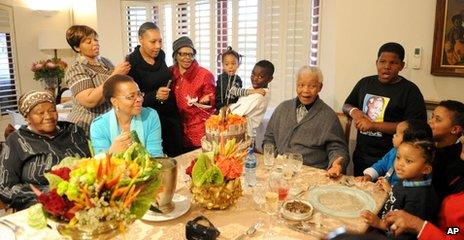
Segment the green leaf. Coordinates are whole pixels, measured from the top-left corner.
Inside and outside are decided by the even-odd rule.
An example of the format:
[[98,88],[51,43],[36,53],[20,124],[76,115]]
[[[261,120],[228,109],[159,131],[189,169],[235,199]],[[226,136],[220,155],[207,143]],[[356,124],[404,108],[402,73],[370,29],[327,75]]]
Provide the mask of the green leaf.
[[49,184],[49,188],[52,189],[57,188],[60,183],[66,181],[57,175],[50,173],[44,173],[44,177],[48,180]]
[[157,176],[146,183],[144,187],[138,195],[132,204],[130,210],[131,214],[134,214],[137,219],[140,219],[146,212],[148,210],[155,199],[157,191],[158,191],[161,184],[161,180]]
[[77,162],[81,160],[80,158],[72,157],[67,157],[63,159],[58,163],[58,164],[52,167],[52,171],[53,170],[66,167],[72,169],[74,169],[73,168]]

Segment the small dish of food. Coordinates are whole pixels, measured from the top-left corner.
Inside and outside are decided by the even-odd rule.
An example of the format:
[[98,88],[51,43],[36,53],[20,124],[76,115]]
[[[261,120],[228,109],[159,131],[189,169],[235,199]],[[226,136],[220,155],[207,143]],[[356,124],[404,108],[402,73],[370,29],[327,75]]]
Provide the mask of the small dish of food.
[[310,218],[312,216],[313,212],[313,207],[309,202],[301,200],[293,199],[292,200],[288,200],[283,203],[281,212],[282,212],[283,217],[289,220],[297,221],[306,220]]

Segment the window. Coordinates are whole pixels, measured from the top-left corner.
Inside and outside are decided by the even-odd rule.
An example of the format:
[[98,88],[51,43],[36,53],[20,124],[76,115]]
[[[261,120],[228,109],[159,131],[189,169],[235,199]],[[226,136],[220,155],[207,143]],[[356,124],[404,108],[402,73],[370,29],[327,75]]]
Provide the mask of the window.
[[17,111],[17,91],[15,73],[16,68],[14,58],[14,30],[12,22],[12,12],[11,8],[4,6],[0,5],[0,106],[1,114],[3,115],[8,114],[4,111],[9,110]]
[[[319,0],[269,0],[263,1],[251,0],[162,0],[160,1],[122,1],[125,28],[130,29],[126,34],[128,53],[132,46],[137,46],[137,38],[132,36],[132,32],[136,33],[138,26],[145,21],[155,21],[160,26],[164,40],[164,50],[167,56],[166,61],[168,65],[172,65],[172,42],[180,36],[189,36],[194,42],[197,52],[196,58],[201,65],[216,74],[220,74],[222,70],[221,62],[218,56],[230,45],[244,57],[237,73],[242,79],[244,88],[251,87],[250,75],[255,63],[263,58],[269,60],[274,64],[276,71],[271,85],[273,97],[270,105],[275,105],[284,100],[295,96],[294,81],[296,71],[303,65],[317,65],[319,18]],[[126,6],[130,6],[135,10],[128,11]],[[141,13],[135,15],[136,10]]]
[[154,6],[150,4],[143,3],[131,4],[128,2],[125,4],[123,4],[124,18],[123,20],[124,22],[123,26],[127,44],[124,45],[125,49],[125,54],[132,52],[138,44],[138,29],[144,22],[148,21],[152,21],[158,24],[159,18],[159,10],[158,6]]
[[262,9],[265,19],[260,26],[263,30],[260,45],[265,47],[260,49],[260,55],[269,60],[274,64],[275,68],[274,79],[271,83],[271,105],[275,106],[284,100],[292,98],[296,96],[295,83],[295,76],[299,68],[310,63],[310,50],[308,46],[310,42],[310,23],[311,15],[309,14],[311,7],[311,2],[306,0],[290,0],[286,1],[276,0],[262,1]]

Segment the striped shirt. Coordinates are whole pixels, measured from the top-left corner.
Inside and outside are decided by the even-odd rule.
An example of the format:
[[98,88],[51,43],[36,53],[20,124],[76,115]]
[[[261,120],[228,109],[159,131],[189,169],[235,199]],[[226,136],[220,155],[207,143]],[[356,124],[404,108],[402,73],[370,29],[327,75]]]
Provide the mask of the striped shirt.
[[65,81],[72,92],[73,96],[74,106],[67,120],[74,123],[84,129],[87,135],[89,134],[90,126],[91,123],[94,118],[108,111],[111,107],[110,103],[105,102],[97,107],[92,108],[88,108],[80,104],[76,99],[76,95],[82,91],[93,88],[95,88],[104,83],[107,78],[112,74],[114,67],[112,63],[107,59],[99,56],[95,64],[88,62],[86,58],[80,55],[70,67],[68,67],[65,76]]

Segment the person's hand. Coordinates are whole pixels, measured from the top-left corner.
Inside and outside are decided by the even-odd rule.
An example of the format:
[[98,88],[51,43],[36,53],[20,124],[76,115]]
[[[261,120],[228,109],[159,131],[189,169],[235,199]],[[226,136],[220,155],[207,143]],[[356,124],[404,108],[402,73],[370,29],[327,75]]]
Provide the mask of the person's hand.
[[266,90],[262,88],[257,88],[259,89],[249,89],[250,93],[250,94],[254,94],[257,93],[263,95],[261,96],[265,96],[266,94]]
[[386,178],[382,177],[380,177],[376,183],[376,185],[380,187],[383,190],[388,193],[388,192],[392,191],[390,190],[392,189],[390,184]]
[[365,222],[371,226],[378,229],[386,229],[386,225],[378,216],[367,210],[365,210],[361,212],[361,216],[364,220],[364,222]]
[[125,61],[121,63],[116,66],[115,67],[114,72],[113,70],[113,75],[116,74],[120,74],[124,75],[128,74],[128,73],[130,70],[131,66],[129,62],[127,61]]
[[365,117],[367,117],[362,111],[356,108],[351,112],[351,116],[354,120],[358,120],[361,119]]
[[161,87],[157,90],[156,95],[156,99],[157,99],[161,101],[166,101],[164,100],[168,99],[170,91],[171,91],[170,88],[166,87]]
[[332,164],[331,166],[327,171],[326,175],[330,178],[338,178],[342,173],[342,165],[343,157],[338,157]]
[[355,120],[355,126],[358,130],[363,131],[369,131],[373,130],[374,123],[371,120],[366,117],[362,117],[362,118]]
[[419,233],[425,221],[403,210],[395,210],[387,213],[385,217],[385,221],[387,225],[396,237],[404,232],[409,232],[417,234]]
[[363,175],[365,176],[361,176],[355,177],[355,181],[362,182],[368,182],[372,180],[372,179],[370,175]]
[[132,144],[132,140],[131,133],[129,132],[123,132],[118,136],[116,137],[110,147],[109,152],[110,153],[115,153],[122,152],[128,149]]
[[202,104],[209,104],[210,102],[210,100],[211,94],[208,94],[200,98],[198,102]]

